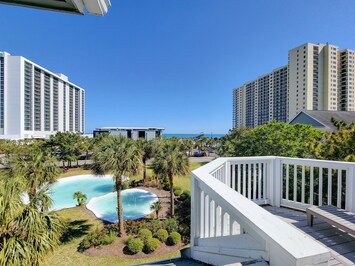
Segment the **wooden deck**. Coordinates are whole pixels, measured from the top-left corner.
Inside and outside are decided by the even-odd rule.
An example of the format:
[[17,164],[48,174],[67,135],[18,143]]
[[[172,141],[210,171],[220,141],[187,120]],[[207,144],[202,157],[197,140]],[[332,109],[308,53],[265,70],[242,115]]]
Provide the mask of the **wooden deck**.
[[307,216],[305,212],[297,211],[285,208],[280,208],[269,206],[264,207],[264,208],[275,215],[279,216],[283,220],[293,225],[300,230],[305,233],[306,233],[321,243],[325,246],[330,249],[332,256],[329,265],[334,266],[346,265],[347,266],[351,265],[355,265],[355,237],[345,232],[330,225],[315,217],[313,227],[307,226]]

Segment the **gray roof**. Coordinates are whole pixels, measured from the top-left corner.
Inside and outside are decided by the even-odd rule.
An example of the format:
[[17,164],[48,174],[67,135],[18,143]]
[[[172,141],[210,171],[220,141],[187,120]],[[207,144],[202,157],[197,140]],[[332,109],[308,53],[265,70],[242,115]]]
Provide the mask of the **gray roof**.
[[289,123],[289,124],[293,124],[298,122],[299,119],[298,119],[301,115],[305,115],[311,118],[324,126],[322,129],[327,130],[325,131],[332,132],[337,131],[337,128],[332,124],[331,119],[333,118],[337,120],[341,120],[349,124],[351,123],[355,123],[355,111],[317,111],[303,110],[294,117]]
[[110,0],[91,0],[89,1],[77,0],[21,0],[0,0],[0,4],[6,4],[22,6],[55,11],[71,13],[84,15],[86,9],[88,13],[102,16],[106,14],[108,10],[111,5]]

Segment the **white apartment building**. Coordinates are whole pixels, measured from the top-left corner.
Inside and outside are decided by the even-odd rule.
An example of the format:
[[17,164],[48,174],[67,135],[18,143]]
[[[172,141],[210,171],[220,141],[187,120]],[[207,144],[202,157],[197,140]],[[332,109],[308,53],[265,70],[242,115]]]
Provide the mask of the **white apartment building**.
[[287,93],[288,67],[284,66],[274,70],[274,71],[268,74],[261,76],[257,79],[247,83],[240,87],[233,90],[233,128],[238,128],[242,126],[251,127],[255,127],[266,123],[273,120],[280,121],[285,121],[287,114]]
[[66,76],[62,74],[56,74],[21,56],[13,56],[3,51],[0,55],[0,138],[16,139],[33,138],[47,138],[51,135],[60,132],[68,131],[73,132],[84,132],[85,124],[85,93],[83,89],[70,82]]
[[271,73],[264,75],[253,81],[247,83],[240,87],[233,90],[233,128],[239,128],[240,126],[253,127],[264,124],[272,120],[288,122],[303,110],[346,111],[355,111],[354,101],[355,97],[354,85],[355,71],[354,65],[355,57],[355,51],[346,49],[341,51],[337,46],[329,44],[317,44],[307,43],[289,51],[288,56],[288,65],[275,70]]

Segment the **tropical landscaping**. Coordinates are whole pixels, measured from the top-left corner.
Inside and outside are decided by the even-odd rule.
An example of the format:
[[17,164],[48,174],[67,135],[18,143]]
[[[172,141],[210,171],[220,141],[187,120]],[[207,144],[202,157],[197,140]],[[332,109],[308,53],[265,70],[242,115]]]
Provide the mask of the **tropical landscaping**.
[[[157,139],[150,141],[140,140],[136,141],[122,137],[102,136],[94,139],[84,138],[72,133],[59,133],[46,140],[12,142],[14,141],[0,141],[0,152],[4,155],[1,163],[6,167],[1,170],[0,185],[0,265],[39,265],[44,263],[58,265],[112,265],[116,264],[129,265],[179,256],[179,250],[189,244],[190,230],[190,172],[204,163],[192,162],[189,158],[195,148],[203,152],[217,149],[219,156],[261,156],[268,155],[335,160],[355,161],[355,127],[338,121],[333,121],[338,128],[338,132],[328,133],[300,124],[292,125],[276,122],[271,122],[253,129],[244,128],[232,130],[228,135],[217,141],[166,139]],[[77,202],[77,207],[55,211],[51,211],[52,200],[48,191],[50,185],[60,178],[94,172],[98,177],[107,173],[112,174],[117,194],[117,223],[109,223],[96,218],[85,206],[87,199],[86,195],[80,191],[76,191],[72,196]],[[157,190],[158,198],[150,207],[151,214],[139,219],[131,220],[123,220],[121,191],[134,187]],[[130,181],[125,180],[124,176],[130,176]],[[24,200],[24,193],[28,194],[28,199]]]
[[[116,258],[106,259],[105,264],[109,265],[110,261],[124,263],[126,259],[142,258],[135,263],[155,258],[176,257],[179,249],[189,242],[189,215],[190,203],[189,172],[193,169],[199,167],[201,163],[189,164],[187,153],[190,148],[186,147],[180,139],[157,139],[153,141],[135,141],[121,137],[106,136],[94,139],[84,138],[72,133],[58,133],[46,141],[2,141],[0,149],[4,155],[2,163],[6,167],[1,172],[1,188],[0,199],[1,215],[0,246],[1,250],[0,257],[1,265],[39,265],[49,259],[59,265],[67,265],[60,257],[71,258],[70,265],[79,265],[85,257],[96,253],[92,249],[100,251],[94,256],[102,256],[101,251],[105,245],[121,249],[122,254],[111,252],[105,254]],[[78,207],[54,212],[50,210],[52,203],[48,189],[58,178],[92,172],[99,176],[107,172],[114,176],[118,207],[117,210],[118,224],[110,224],[99,220],[85,208],[87,197],[80,190],[74,193],[73,198],[77,200]],[[125,189],[138,186],[145,187],[155,187],[170,194],[170,201],[168,211],[163,212],[164,204],[159,200],[151,206],[152,215],[139,220],[123,220],[120,192]],[[122,176],[131,176],[130,182],[123,182]],[[23,198],[23,193],[27,193],[29,199],[27,203]],[[83,164],[78,168],[80,156]],[[78,256],[78,261],[74,262]]]

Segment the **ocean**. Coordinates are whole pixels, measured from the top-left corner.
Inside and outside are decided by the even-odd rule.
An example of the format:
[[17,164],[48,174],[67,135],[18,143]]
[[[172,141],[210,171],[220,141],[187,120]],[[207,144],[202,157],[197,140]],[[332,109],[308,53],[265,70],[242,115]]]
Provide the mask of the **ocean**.
[[[176,137],[179,138],[193,138],[202,134],[167,134],[163,133],[162,136],[166,138]],[[207,138],[220,138],[226,135],[224,134],[205,134],[203,135]]]

